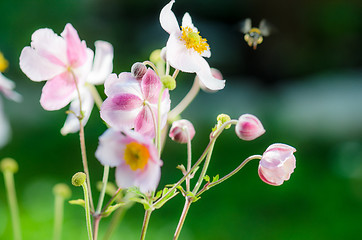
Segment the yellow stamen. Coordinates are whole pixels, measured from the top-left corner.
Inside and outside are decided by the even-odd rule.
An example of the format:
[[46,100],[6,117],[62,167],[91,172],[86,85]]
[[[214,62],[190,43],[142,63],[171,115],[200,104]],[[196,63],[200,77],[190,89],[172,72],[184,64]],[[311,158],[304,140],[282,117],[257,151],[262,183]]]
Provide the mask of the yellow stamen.
[[132,142],[128,144],[127,143],[124,155],[124,159],[126,163],[130,166],[131,170],[135,171],[139,169],[143,170],[147,163],[150,156],[149,152],[146,146],[136,142]]
[[9,64],[7,60],[6,60],[1,52],[0,53],[0,72],[4,72],[7,68]]
[[187,49],[193,48],[194,50],[200,54],[205,51],[209,48],[209,46],[206,39],[201,37],[199,34],[199,32],[195,32],[189,27],[181,27],[182,29],[182,33],[181,40],[183,40]]

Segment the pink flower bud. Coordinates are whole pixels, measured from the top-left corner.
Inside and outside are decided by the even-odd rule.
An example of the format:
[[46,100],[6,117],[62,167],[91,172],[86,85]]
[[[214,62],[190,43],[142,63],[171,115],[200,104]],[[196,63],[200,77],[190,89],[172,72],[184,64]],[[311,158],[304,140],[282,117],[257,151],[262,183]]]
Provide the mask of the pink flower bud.
[[131,72],[133,76],[137,79],[141,79],[145,74],[147,72],[147,68],[143,63],[137,62],[133,64],[131,68]]
[[183,119],[181,120],[179,120],[172,123],[172,126],[169,133],[169,137],[174,141],[181,143],[187,143],[188,139],[188,133],[191,141],[193,138],[195,134],[195,130],[191,122],[187,120]]
[[258,173],[262,181],[268,184],[272,185],[277,186],[281,185],[284,181],[289,180],[291,174],[294,170],[296,166],[296,160],[293,154],[296,150],[296,149],[288,145],[284,144],[276,143],[268,147],[264,153],[259,163]]
[[255,139],[265,133],[265,130],[262,124],[258,118],[253,115],[249,114],[244,114],[239,117],[238,122],[236,125],[235,130],[236,133],[239,138],[246,141],[250,141]]

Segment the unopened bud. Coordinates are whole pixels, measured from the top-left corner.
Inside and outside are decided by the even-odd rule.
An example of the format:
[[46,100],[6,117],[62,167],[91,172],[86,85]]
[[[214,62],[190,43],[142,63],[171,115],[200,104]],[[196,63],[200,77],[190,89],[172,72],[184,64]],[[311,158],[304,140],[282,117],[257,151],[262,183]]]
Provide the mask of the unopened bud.
[[[226,114],[220,114],[217,116],[218,126],[219,127],[223,124],[231,120],[230,116]],[[231,124],[228,124],[225,128],[225,129],[229,129],[231,126]]]
[[137,62],[133,64],[131,68],[131,72],[133,76],[137,79],[139,79],[143,77],[147,70],[147,68],[143,63]]
[[190,142],[192,140],[195,134],[195,130],[191,122],[187,120],[183,119],[181,120],[180,120],[173,122],[169,133],[169,137],[174,141],[181,143],[187,143],[188,141],[188,137],[190,138]]
[[150,61],[154,63],[156,63],[162,61],[161,54],[161,49],[157,49],[153,51],[150,56]]
[[1,160],[0,167],[2,172],[8,171],[14,173],[16,173],[18,170],[18,164],[14,159],[10,158],[3,158],[5,159]]
[[161,77],[161,81],[164,87],[172,91],[173,90],[176,88],[176,82],[174,78],[169,75],[166,75]]
[[63,197],[63,199],[68,199],[70,198],[72,193],[71,190],[68,185],[67,185],[63,183],[58,183],[60,184],[56,184],[53,188],[53,193],[54,195]]
[[77,186],[82,186],[86,180],[86,174],[82,172],[77,172],[79,173],[74,174],[72,178],[72,185],[76,186],[79,187]]
[[235,127],[235,131],[238,137],[243,140],[248,141],[254,140],[266,132],[262,124],[258,118],[253,115],[249,114],[244,114],[239,117],[238,122]]

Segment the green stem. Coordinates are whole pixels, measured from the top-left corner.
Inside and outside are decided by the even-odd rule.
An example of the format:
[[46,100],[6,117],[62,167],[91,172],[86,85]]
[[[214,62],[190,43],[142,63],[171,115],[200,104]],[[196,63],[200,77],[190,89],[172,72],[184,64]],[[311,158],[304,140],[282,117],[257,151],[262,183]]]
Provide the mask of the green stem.
[[146,210],[145,213],[143,224],[140,240],[144,240],[145,238],[148,226],[151,214],[153,210]]
[[207,185],[196,194],[196,197],[200,196],[201,194],[212,187],[213,187],[221,183],[234,175],[243,168],[246,164],[252,160],[256,159],[260,159],[263,157],[260,155],[253,155],[244,160],[238,167],[228,174],[222,178],[217,181],[211,183]]
[[13,234],[14,240],[20,240],[22,239],[21,234],[21,230],[19,212],[15,189],[14,176],[12,172],[10,171],[4,171],[4,180],[7,192],[8,203],[9,205],[11,216],[12,222]]
[[125,208],[118,208],[113,215],[109,226],[103,238],[103,240],[109,240],[111,237],[114,231],[125,214],[126,210]]
[[97,208],[96,210],[96,214],[99,214],[101,211],[103,203],[106,190],[108,180],[109,172],[109,166],[107,165],[103,167],[105,168],[104,169],[102,183],[102,187],[98,202]]
[[162,150],[161,141],[161,103],[163,94],[165,89],[162,84],[161,90],[159,94],[158,100],[157,117],[157,127],[156,144],[158,150],[159,158],[161,155],[161,148]]
[[55,240],[59,240],[61,239],[62,227],[63,222],[64,204],[64,198],[61,196],[57,194],[55,196],[55,211],[54,230],[54,234],[53,239]]
[[113,196],[103,208],[101,212],[103,212],[107,210],[110,205],[114,202],[119,193],[121,193],[122,189],[120,188],[119,187]]
[[150,61],[144,61],[143,64],[146,65],[152,66],[151,67],[159,77],[160,75],[158,73],[157,67]]
[[177,240],[179,236],[184,223],[189,209],[191,205],[192,201],[192,200],[187,197],[185,203],[180,219],[174,235],[173,240]]
[[[187,171],[188,173],[191,169],[192,159],[192,157],[191,140],[189,131],[187,128],[186,132],[187,136]],[[190,190],[190,177],[189,175],[186,179],[186,191],[189,192]]]
[[96,88],[93,84],[86,83],[86,85],[85,85],[90,91],[95,103],[96,103],[97,106],[100,111],[101,106],[103,102],[102,98],[100,97],[99,93]]
[[89,240],[93,240],[92,230],[91,217],[90,211],[89,196],[87,188],[87,186],[84,182],[82,185],[84,193],[85,202],[86,220],[88,234],[88,238]]

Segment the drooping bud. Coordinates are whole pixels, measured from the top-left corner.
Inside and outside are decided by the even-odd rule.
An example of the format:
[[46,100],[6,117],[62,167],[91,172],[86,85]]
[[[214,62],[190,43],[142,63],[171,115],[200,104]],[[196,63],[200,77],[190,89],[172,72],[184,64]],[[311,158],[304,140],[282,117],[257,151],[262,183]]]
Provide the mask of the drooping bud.
[[161,54],[161,49],[157,49],[153,51],[150,55],[150,61],[156,64],[157,63],[161,61],[162,61]]
[[131,68],[131,72],[133,76],[137,79],[141,79],[145,74],[147,70],[147,68],[143,63],[137,62],[133,64]]
[[243,140],[248,141],[254,140],[266,132],[262,124],[258,118],[253,115],[249,114],[244,114],[239,117],[238,122],[235,127],[235,131],[238,137]]
[[164,87],[172,91],[173,90],[176,88],[176,82],[174,78],[169,75],[166,75],[161,77],[161,81]]
[[10,158],[3,158],[5,159],[1,160],[0,167],[2,172],[8,171],[14,173],[16,173],[18,170],[18,164],[14,159]]
[[276,186],[282,185],[284,181],[289,180],[291,173],[293,173],[296,166],[296,159],[293,153],[296,152],[296,149],[288,145],[284,144],[276,143],[278,144],[273,144],[267,148],[262,157],[259,163],[258,173],[262,181],[268,184]]
[[173,141],[181,143],[187,143],[188,141],[188,137],[190,138],[190,142],[192,140],[195,134],[195,130],[191,122],[185,119],[181,119],[183,120],[180,120],[173,122],[169,133],[169,136]]
[[77,186],[82,186],[86,180],[86,174],[82,172],[77,172],[77,173],[73,175],[72,180],[72,185],[76,186],[79,187]]
[[[217,117],[217,123],[218,121],[217,127],[219,127],[223,124],[231,120],[230,116],[226,114],[219,114]],[[231,126],[231,124],[228,124],[225,128],[225,129],[229,129]]]
[[53,194],[57,196],[61,196],[64,199],[68,199],[70,198],[72,193],[71,190],[68,185],[67,185],[63,183],[60,183],[56,184],[53,188]]

